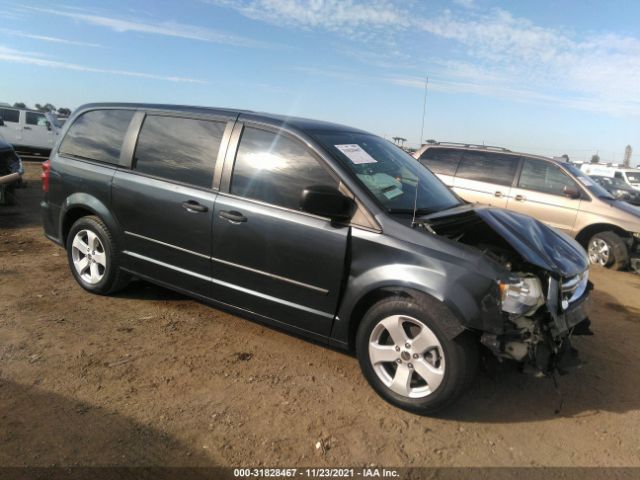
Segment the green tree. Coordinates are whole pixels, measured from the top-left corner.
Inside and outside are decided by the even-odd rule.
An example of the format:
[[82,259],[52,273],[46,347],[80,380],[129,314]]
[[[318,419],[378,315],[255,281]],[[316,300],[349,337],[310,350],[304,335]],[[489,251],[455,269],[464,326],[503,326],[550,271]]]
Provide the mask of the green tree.
[[21,102],[17,102],[13,104],[14,109],[15,108],[26,109],[27,107],[25,103]]
[[600,161],[600,157],[597,153],[593,155],[592,155],[591,159],[591,163],[599,163]]

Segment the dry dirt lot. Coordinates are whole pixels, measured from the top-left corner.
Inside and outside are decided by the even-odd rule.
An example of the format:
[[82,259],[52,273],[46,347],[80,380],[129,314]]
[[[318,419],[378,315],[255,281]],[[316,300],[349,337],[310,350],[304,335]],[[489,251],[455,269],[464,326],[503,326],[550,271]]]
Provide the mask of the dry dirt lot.
[[44,238],[39,223],[38,164],[27,165],[31,188],[19,191],[20,207],[0,207],[0,466],[99,465],[192,465],[197,466],[280,465],[503,466],[640,466],[640,276],[594,269],[592,275],[594,286],[593,336],[577,338],[575,343],[587,365],[559,380],[564,406],[555,414],[560,399],[550,380],[529,378],[506,366],[480,374],[464,398],[439,418],[421,418],[389,406],[367,386],[353,357],[228,314],[162,288],[138,281],[113,298],[90,295],[77,286],[68,270],[64,251]]

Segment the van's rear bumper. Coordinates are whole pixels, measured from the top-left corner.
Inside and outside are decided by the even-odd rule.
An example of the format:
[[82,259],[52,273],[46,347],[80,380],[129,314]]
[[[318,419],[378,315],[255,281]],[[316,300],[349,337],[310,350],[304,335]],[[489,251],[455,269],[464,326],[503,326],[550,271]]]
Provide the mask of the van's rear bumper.
[[60,237],[59,220],[60,209],[43,199],[40,204],[44,233],[45,237],[61,246],[64,246]]

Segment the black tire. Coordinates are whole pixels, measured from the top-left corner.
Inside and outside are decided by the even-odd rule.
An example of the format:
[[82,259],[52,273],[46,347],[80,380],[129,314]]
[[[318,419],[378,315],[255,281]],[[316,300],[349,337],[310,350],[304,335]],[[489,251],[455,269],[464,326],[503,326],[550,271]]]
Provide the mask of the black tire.
[[[125,272],[120,269],[121,263],[121,253],[111,233],[108,228],[100,218],[96,216],[85,216],[77,220],[72,226],[66,240],[66,247],[68,260],[71,272],[78,283],[86,290],[92,293],[103,295],[111,294],[127,286],[130,280],[130,276]],[[73,252],[73,243],[78,232],[89,231],[96,235],[100,242],[106,255],[106,264],[101,270],[102,276],[100,280],[95,283],[91,283],[83,278],[74,265]]]
[[[391,297],[380,301],[372,306],[365,314],[358,328],[356,339],[356,352],[364,376],[375,391],[388,402],[402,409],[421,415],[432,414],[453,403],[469,385],[475,376],[479,363],[478,339],[467,331],[452,339],[447,338],[437,320],[437,312],[446,307],[440,302],[430,297],[424,296],[419,298]],[[420,398],[414,398],[396,393],[381,380],[370,359],[369,344],[375,329],[380,332],[378,325],[381,321],[395,315],[402,315],[421,322],[433,333],[441,345],[444,362],[444,371],[441,382],[434,391]],[[410,386],[417,379],[414,375],[410,374]],[[393,369],[393,363],[385,364],[385,369]],[[412,368],[417,367],[406,364]]]
[[[612,231],[606,231],[595,234],[591,237],[587,246],[587,252],[589,256],[590,263],[615,270],[621,270],[627,268],[629,264],[629,253],[627,245],[621,237]],[[594,255],[590,252],[595,241],[597,243],[601,241],[607,244],[609,256],[606,262],[595,261]]]

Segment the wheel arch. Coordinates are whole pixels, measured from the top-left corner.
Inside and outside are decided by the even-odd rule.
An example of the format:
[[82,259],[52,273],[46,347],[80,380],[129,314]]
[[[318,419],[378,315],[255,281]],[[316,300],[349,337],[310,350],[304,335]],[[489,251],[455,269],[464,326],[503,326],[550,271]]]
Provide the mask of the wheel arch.
[[[427,298],[441,305],[447,312],[437,318],[449,338],[454,338],[466,329],[460,321],[449,308],[446,304],[427,291],[409,286],[399,285],[387,285],[373,288],[362,295],[355,304],[347,320],[348,326],[346,333],[346,343],[349,351],[354,351],[357,331],[362,320],[367,311],[376,303],[387,298],[398,297],[417,300],[420,297]],[[338,332],[331,332],[333,337]]]
[[611,231],[615,233],[625,240],[629,240],[630,235],[627,231],[616,225],[607,223],[597,223],[585,227],[575,237],[576,241],[586,250],[590,239],[593,235],[607,231]]
[[118,222],[103,202],[91,195],[86,193],[75,193],[67,198],[62,207],[60,215],[60,238],[63,245],[66,248],[67,237],[72,226],[79,218],[90,215],[94,215],[102,220],[116,238],[120,239],[121,235]]

